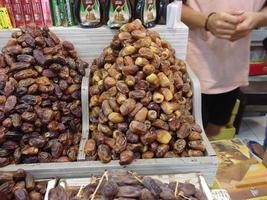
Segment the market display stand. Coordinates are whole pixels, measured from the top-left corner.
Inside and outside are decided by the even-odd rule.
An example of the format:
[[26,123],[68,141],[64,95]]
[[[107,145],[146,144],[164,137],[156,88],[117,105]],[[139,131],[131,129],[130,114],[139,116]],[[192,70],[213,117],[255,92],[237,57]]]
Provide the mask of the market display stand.
[[[63,163],[42,163],[30,164],[10,165],[0,169],[3,171],[13,171],[20,168],[27,170],[37,178],[47,178],[58,177],[65,178],[84,177],[90,175],[101,175],[104,170],[120,169],[124,168],[128,170],[132,170],[142,175],[154,175],[167,174],[188,173],[195,172],[203,174],[209,185],[211,185],[215,179],[218,162],[216,155],[203,130],[202,135],[207,150],[206,156],[200,157],[170,158],[150,159],[146,160],[142,159],[136,160],[131,164],[126,166],[121,166],[118,161],[112,161],[106,165],[98,161],[83,161]],[[116,31],[105,27],[94,29],[68,28],[51,28],[58,36],[62,41],[66,40],[70,41],[74,44],[79,56],[86,61],[90,63],[93,59],[98,57],[102,51],[110,42]],[[172,46],[176,51],[177,58],[185,59],[186,55],[187,42],[188,38],[188,29],[182,22],[177,29],[167,29],[166,26],[156,26],[155,30],[159,32],[162,38],[170,42]],[[84,157],[82,145],[87,138],[89,130],[88,127],[89,120],[88,111],[88,92],[86,89],[86,84],[88,88],[88,78],[84,78],[82,87],[83,127],[83,139],[82,137],[80,152],[78,158],[80,160]],[[189,67],[187,69],[192,82],[193,98],[193,114],[198,124],[202,124],[201,109],[201,97],[199,81]],[[12,33],[9,31],[0,31],[0,47],[1,49]]]

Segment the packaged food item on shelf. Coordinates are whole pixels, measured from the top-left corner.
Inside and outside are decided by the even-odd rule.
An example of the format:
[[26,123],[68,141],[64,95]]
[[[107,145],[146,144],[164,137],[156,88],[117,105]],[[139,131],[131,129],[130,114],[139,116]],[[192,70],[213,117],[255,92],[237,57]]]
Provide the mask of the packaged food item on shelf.
[[72,7],[71,0],[66,0],[66,12],[67,22],[68,26],[73,26],[74,24],[74,18],[72,12],[73,8]]
[[34,16],[34,20],[36,25],[39,26],[43,26],[44,24],[43,13],[42,9],[41,0],[32,0],[32,4]]
[[52,18],[50,4],[49,0],[43,0],[41,1],[42,5],[42,9],[43,13],[44,24],[49,27],[50,27],[54,24],[52,22]]
[[0,24],[1,28],[0,29],[11,29],[13,28],[12,25],[11,21],[9,17],[7,8],[3,7],[1,8],[0,6]]
[[132,19],[132,10],[133,12],[132,6],[130,0],[107,0],[106,3],[105,8],[107,25],[111,28],[118,28],[127,23]]
[[55,33],[51,32],[47,27],[41,28],[37,26],[28,26],[28,27],[12,33],[12,37],[7,42],[0,54],[0,90],[3,91],[0,96],[0,168],[9,164],[60,162],[75,161],[77,157],[81,133],[82,120],[81,99],[81,90],[80,92],[82,78],[85,74],[85,70],[87,63],[78,58],[77,53],[72,43],[67,41],[61,42]]
[[167,13],[166,22],[167,28],[177,28],[179,24],[181,21],[182,4],[182,1],[180,0],[175,0],[167,6]]
[[11,21],[13,27],[17,27],[16,26],[14,15],[12,8],[11,0],[1,0],[2,2],[2,6],[6,8],[7,8],[8,14]]
[[73,22],[74,25],[78,25],[78,21],[76,17],[75,16],[75,0],[69,0],[70,4],[71,13]]
[[56,26],[61,26],[61,21],[60,14],[59,5],[57,0],[51,0],[52,15],[53,17],[53,25]]
[[191,82],[188,76],[185,62],[175,57],[175,52],[170,43],[160,37],[159,33],[145,29],[140,20],[136,20],[122,26],[119,31],[113,38],[110,44],[104,49],[99,58],[95,59],[90,68],[90,92],[89,104],[90,112],[89,116],[90,126],[90,137],[85,145],[85,153],[87,156],[86,160],[99,160],[104,163],[114,160],[120,160],[120,164],[125,165],[130,163],[135,159],[167,158],[204,156],[206,151],[204,142],[201,135],[202,129],[196,122],[192,113],[192,97]]
[[58,0],[59,6],[59,11],[60,15],[61,23],[62,26],[66,27],[68,26],[67,13],[66,4],[66,0]]
[[138,0],[136,1],[135,12],[135,18],[136,18],[140,19],[145,27],[148,28],[152,27],[156,25],[157,13],[157,9],[156,0]]
[[16,26],[17,27],[24,27],[25,25],[25,21],[23,11],[22,4],[21,0],[11,0],[12,8],[15,20]]
[[172,2],[172,0],[158,0],[157,3],[157,24],[160,24],[165,25],[166,23],[167,12],[167,8],[168,4]]
[[103,14],[102,4],[101,4],[100,0],[76,0],[75,3],[75,8],[74,13],[75,11],[75,16],[77,20],[81,27],[88,28],[95,28],[101,26],[104,19]]
[[25,24],[28,25],[32,23],[34,23],[34,18],[32,5],[31,0],[22,0],[22,4],[25,21]]

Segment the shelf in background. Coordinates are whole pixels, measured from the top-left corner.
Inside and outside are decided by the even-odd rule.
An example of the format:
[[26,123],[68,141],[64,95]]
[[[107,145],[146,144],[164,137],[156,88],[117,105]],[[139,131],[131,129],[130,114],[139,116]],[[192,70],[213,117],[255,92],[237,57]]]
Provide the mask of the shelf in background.
[[267,83],[267,75],[259,75],[255,76],[249,76],[249,81],[253,82],[262,81],[266,81]]
[[258,30],[254,30],[252,33],[252,42],[262,42],[267,36],[267,29],[256,29]]

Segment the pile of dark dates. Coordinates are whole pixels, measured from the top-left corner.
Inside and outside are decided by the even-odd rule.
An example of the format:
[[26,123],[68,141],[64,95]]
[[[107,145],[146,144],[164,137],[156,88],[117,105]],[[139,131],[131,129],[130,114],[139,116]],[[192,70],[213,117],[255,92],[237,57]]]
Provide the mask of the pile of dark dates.
[[59,186],[49,191],[49,200],[71,200],[106,199],[110,200],[114,199],[125,200],[137,199],[142,200],[160,200],[158,199],[167,200],[206,200],[206,198],[202,191],[196,188],[194,184],[188,183],[180,183],[176,182],[164,183],[157,179],[152,178],[147,176],[143,177],[139,177],[133,174],[126,171],[116,171],[112,172],[108,172],[106,177],[101,181],[101,179],[98,179],[87,185],[81,189],[79,189],[79,192],[66,188],[61,187],[63,186]]
[[15,172],[0,172],[0,199],[7,200],[43,200],[45,195],[47,186],[47,182],[46,181],[36,182],[31,174],[26,172],[21,169],[19,169]]
[[13,163],[34,163],[75,161],[77,156],[79,143],[81,136],[81,118],[82,114],[81,107],[81,82],[88,64],[77,57],[77,53],[74,48],[73,44],[67,41],[61,42],[59,38],[52,32],[47,27],[41,28],[34,26],[28,27],[12,33],[12,37],[2,49],[2,53],[0,53],[0,167]]
[[90,69],[90,97],[89,101],[90,113],[90,137],[85,146],[85,152],[87,156],[87,160],[100,160],[104,163],[114,160],[120,160],[120,164],[124,165],[131,163],[134,159],[167,158],[194,156],[205,156],[205,146],[202,140],[201,133],[201,127],[196,123],[192,113],[192,96],[191,83],[186,70],[186,64],[181,60],[175,58],[175,51],[168,42],[160,38],[159,34],[153,30],[147,31],[138,19],[131,23],[125,24],[115,36],[109,46],[105,48],[99,58],[94,60]]

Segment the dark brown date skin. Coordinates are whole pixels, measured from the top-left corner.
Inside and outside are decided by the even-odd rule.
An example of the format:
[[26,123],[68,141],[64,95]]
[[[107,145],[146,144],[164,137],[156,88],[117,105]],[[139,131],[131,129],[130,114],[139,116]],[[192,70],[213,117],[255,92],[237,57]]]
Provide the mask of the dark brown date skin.
[[120,187],[119,187],[117,195],[117,197],[132,198],[137,198],[139,197],[141,193],[141,189],[139,187],[131,186],[122,186]]
[[[0,135],[0,154],[2,155],[0,165],[2,166],[12,163],[27,163],[44,162],[69,160],[74,161],[77,159],[77,144],[79,144],[81,136],[81,102],[80,104],[81,96],[80,88],[83,75],[88,64],[77,57],[77,53],[74,48],[73,44],[67,41],[61,44],[59,38],[46,27],[42,28],[34,26],[30,26],[12,35],[12,37],[3,48],[0,57],[0,94]],[[57,137],[61,144],[51,145],[47,148],[49,142]],[[31,135],[25,141],[24,135]]]
[[27,190],[25,189],[18,189],[14,192],[15,200],[29,200],[29,196]]
[[0,184],[4,183],[5,182],[12,181],[13,179],[13,173],[9,172],[0,172]]
[[26,188],[26,189],[30,191],[34,189],[35,187],[35,183],[34,178],[31,174],[27,173],[26,176],[25,180]]
[[5,103],[4,110],[5,108],[5,112],[9,112],[14,109],[17,103],[17,97],[15,96],[9,96],[6,101]]
[[126,165],[131,163],[134,159],[134,154],[133,152],[129,150],[127,150],[123,151],[120,155],[120,164],[122,165]]
[[186,196],[192,196],[196,193],[196,189],[194,185],[189,183],[179,183],[178,187],[178,191],[184,192],[182,193]]
[[11,193],[14,186],[15,186],[15,182],[13,181],[9,181],[2,183],[0,186],[0,192],[1,194],[6,196],[10,193]]
[[53,144],[51,148],[51,154],[53,158],[58,158],[62,155],[64,148],[63,150],[63,145],[61,143],[57,142]]
[[154,195],[152,196],[158,197],[159,197],[159,196],[162,191],[162,190],[152,178],[148,177],[144,177],[142,181],[143,185]]
[[22,169],[18,169],[13,175],[13,179],[16,181],[21,181],[25,179],[26,177],[26,172]]
[[48,199],[51,200],[68,200],[68,197],[66,192],[64,188],[60,186],[57,186],[57,187],[50,190],[49,192]]
[[155,198],[151,192],[147,189],[142,189],[141,193],[140,200],[155,200]]
[[102,191],[103,195],[107,198],[114,198],[117,194],[119,190],[118,187],[118,185],[116,184],[117,183],[111,180],[110,180],[108,181],[107,181],[103,187]]

